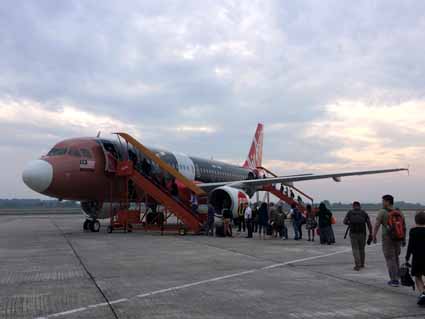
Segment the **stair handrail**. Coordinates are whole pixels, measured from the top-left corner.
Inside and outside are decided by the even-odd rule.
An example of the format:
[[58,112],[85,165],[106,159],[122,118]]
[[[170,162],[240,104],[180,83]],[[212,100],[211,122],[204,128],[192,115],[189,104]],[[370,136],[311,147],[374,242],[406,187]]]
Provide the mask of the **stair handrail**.
[[[291,188],[292,188],[299,193],[308,199],[312,202],[314,202],[314,199],[310,196],[306,194],[302,191],[293,185],[286,185]],[[274,177],[278,177],[278,175],[277,175],[271,171],[264,167],[260,166],[256,168],[259,169],[261,169],[265,171]]]
[[175,178],[197,195],[200,196],[205,196],[206,194],[204,190],[203,190],[183,175],[170,165],[161,159],[157,156],[151,151],[138,141],[130,135],[124,132],[117,132],[116,135],[120,136],[129,143],[135,147],[151,160],[156,163],[159,167],[167,172]]
[[[170,200],[176,205],[178,206],[185,211],[190,214],[191,217],[194,218],[194,222],[198,225],[195,227],[200,227],[201,223],[197,216],[191,211],[190,207],[188,207],[180,200],[175,199],[174,197],[169,194],[168,190],[164,189],[145,176],[145,175],[140,173],[136,170],[130,178],[133,178],[133,180],[138,178],[142,178],[149,182],[155,188],[160,192],[161,192],[166,195],[166,197]],[[155,198],[155,194],[151,193],[149,195]],[[162,203],[165,207],[169,208],[171,207],[167,207],[167,205],[168,204]]]
[[310,196],[304,193],[304,192],[292,185],[291,187],[299,193],[310,200],[313,204],[314,200],[311,196]]

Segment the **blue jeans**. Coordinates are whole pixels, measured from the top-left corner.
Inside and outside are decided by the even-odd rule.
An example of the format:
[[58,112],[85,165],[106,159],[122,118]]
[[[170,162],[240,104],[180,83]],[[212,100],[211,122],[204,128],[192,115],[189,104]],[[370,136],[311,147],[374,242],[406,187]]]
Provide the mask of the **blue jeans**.
[[294,239],[296,240],[300,239],[301,235],[300,231],[299,222],[297,221],[293,221],[293,227],[295,236]]

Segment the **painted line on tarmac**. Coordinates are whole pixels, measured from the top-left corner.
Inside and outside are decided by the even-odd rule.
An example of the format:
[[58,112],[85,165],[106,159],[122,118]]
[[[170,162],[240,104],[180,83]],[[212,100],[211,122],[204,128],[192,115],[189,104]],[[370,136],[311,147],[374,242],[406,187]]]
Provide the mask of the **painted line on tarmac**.
[[[132,299],[139,298],[145,298],[156,295],[171,292],[173,292],[201,285],[221,281],[227,279],[239,277],[262,271],[275,269],[302,262],[325,258],[353,251],[349,248],[346,248],[346,249],[326,254],[315,256],[298,259],[282,263],[278,263],[263,267],[239,272],[227,275],[221,276],[199,281],[181,285],[140,294],[130,298],[124,298],[110,301],[109,304],[117,304],[130,301]],[[109,303],[99,303],[62,312],[56,313],[34,318],[35,319],[44,319],[61,317],[67,315],[85,311],[91,309],[107,306]]]
[[346,249],[339,251],[323,255],[308,257],[294,260],[282,263],[273,264],[273,265],[262,267],[261,270],[268,270],[276,268],[278,268],[286,266],[293,264],[309,261],[317,259],[329,257],[340,254],[350,252],[353,250],[350,248],[346,248]]

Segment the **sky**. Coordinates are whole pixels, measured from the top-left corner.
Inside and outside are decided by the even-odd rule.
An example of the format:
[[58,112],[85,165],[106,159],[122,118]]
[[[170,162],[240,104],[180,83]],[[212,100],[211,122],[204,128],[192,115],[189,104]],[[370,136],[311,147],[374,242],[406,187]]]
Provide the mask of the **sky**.
[[104,135],[119,130],[134,134],[145,144],[235,163],[244,162],[257,122],[265,124],[264,165],[279,174],[321,173],[410,166],[410,175],[399,173],[382,176],[346,178],[339,184],[328,180],[296,184],[317,200],[326,199],[345,202],[356,200],[377,202],[384,193],[393,193],[397,199],[425,203],[424,177],[425,125],[425,1],[408,1],[247,1],[90,1],[16,1],[2,0],[0,6],[0,163],[3,168],[0,181],[0,198],[40,198],[21,181],[21,172],[27,162],[44,154],[58,141],[69,137]]

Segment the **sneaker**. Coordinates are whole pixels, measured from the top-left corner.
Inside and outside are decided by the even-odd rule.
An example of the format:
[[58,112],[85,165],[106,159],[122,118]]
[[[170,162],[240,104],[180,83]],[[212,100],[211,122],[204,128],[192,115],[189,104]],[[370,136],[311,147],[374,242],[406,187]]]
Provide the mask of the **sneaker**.
[[422,306],[425,305],[425,293],[421,293],[418,298],[418,300],[417,304]]
[[388,282],[388,286],[389,285],[392,287],[399,287],[399,281],[397,280],[392,280]]
[[352,269],[355,271],[360,271],[361,267],[357,266],[356,266]]

